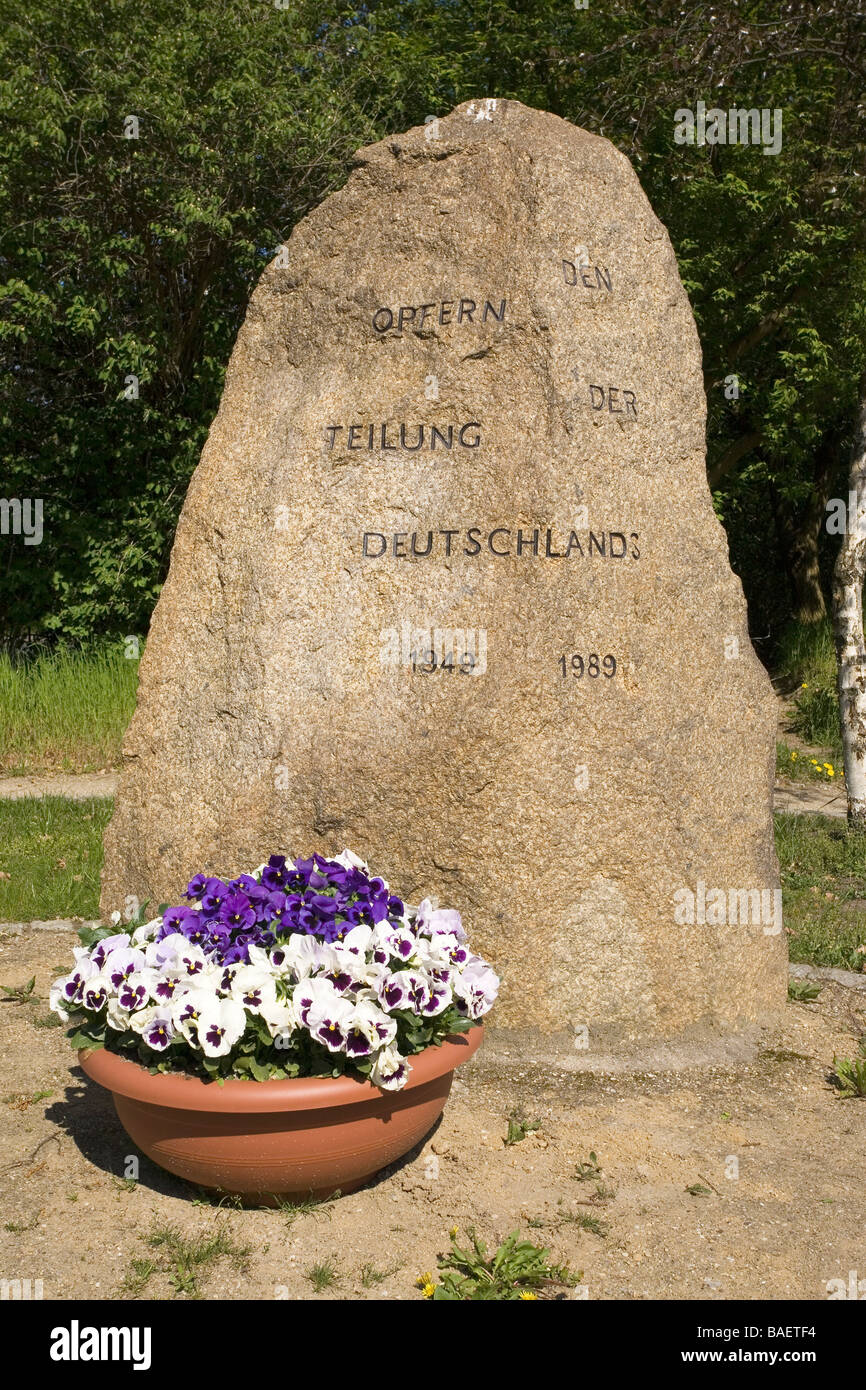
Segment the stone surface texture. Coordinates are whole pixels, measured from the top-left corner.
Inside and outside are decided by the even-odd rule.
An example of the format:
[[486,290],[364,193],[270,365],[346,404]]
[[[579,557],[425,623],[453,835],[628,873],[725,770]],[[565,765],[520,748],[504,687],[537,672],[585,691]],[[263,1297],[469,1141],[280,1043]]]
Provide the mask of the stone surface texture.
[[122,782],[106,841],[102,911],[123,908],[128,895],[174,903],[194,870],[238,873],[275,851],[356,850],[411,902],[428,893],[461,910],[472,939],[506,979],[492,1023],[561,1050],[741,1030],[770,1016],[786,995],[785,933],[765,922],[677,921],[677,890],[778,888],[770,814],[776,713],[770,683],[748,640],[745,603],[705,479],[705,403],[698,336],[670,242],[627,159],[607,140],[509,100],[465,103],[440,121],[360,150],[348,182],[304,219],[259,281],[230,362],[222,403],[190,486],[142,663],[138,706],[125,742]]

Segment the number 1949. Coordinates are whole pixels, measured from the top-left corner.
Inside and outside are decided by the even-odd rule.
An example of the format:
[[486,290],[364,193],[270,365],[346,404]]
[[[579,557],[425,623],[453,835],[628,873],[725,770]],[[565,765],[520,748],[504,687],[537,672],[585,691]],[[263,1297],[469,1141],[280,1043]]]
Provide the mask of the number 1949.
[[569,657],[563,653],[558,662],[564,679],[570,673],[573,678],[580,679],[584,677],[595,678],[601,676],[612,678],[616,675],[617,665],[616,658],[610,654],[600,657],[597,653],[592,653],[585,657],[575,653]]

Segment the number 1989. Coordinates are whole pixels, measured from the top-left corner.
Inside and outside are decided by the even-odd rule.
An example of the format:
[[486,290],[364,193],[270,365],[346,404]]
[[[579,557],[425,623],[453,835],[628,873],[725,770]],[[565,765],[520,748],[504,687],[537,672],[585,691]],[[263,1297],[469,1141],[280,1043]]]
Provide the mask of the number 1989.
[[586,676],[592,679],[601,676],[612,678],[616,675],[617,665],[616,658],[610,654],[601,657],[594,652],[585,657],[575,653],[569,657],[563,653],[558,662],[564,679],[570,674],[573,678],[580,679]]

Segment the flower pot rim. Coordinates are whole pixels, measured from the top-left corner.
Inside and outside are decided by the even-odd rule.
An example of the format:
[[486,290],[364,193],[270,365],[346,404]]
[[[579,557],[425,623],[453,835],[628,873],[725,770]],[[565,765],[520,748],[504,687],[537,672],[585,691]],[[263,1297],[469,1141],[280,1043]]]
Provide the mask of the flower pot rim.
[[132,1100],[172,1109],[232,1113],[260,1113],[331,1108],[379,1099],[394,1100],[452,1070],[474,1055],[481,1043],[484,1027],[478,1022],[465,1034],[450,1035],[440,1044],[431,1046],[408,1058],[411,1071],[403,1089],[383,1091],[370,1082],[350,1076],[273,1079],[262,1081],[228,1078],[222,1085],[181,1073],[153,1073],[136,1061],[101,1048],[78,1051],[79,1063],[88,1076],[111,1091]]

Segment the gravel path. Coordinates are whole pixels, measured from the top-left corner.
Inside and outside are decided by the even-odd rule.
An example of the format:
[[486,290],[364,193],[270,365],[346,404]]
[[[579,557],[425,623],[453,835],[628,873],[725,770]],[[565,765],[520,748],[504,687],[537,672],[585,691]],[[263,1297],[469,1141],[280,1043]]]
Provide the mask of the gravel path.
[[781,779],[776,782],[774,790],[774,811],[794,814],[815,813],[840,818],[847,817],[847,802],[843,784],[839,787],[829,787],[823,784],[794,782],[786,779]]
[[115,795],[120,775],[115,772],[99,772],[87,774],[64,774],[32,775],[0,778],[0,799],[16,800],[31,797],[40,798],[50,796],[58,796],[74,800],[82,800],[92,798],[110,798]]

